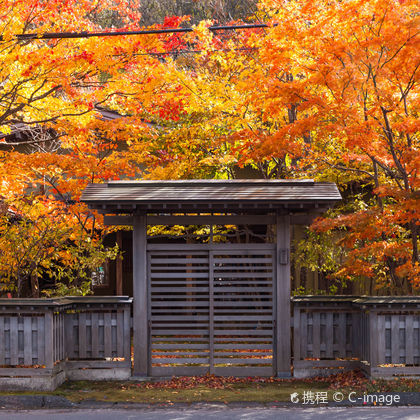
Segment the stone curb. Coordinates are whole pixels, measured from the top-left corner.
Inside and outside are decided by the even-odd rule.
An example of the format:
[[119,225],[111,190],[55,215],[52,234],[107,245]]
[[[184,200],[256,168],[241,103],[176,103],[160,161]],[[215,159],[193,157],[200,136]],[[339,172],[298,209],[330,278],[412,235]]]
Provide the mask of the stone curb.
[[26,409],[65,408],[73,408],[77,406],[77,404],[72,402],[67,399],[63,397],[58,396],[42,395],[10,395],[8,396],[0,396],[0,409]]
[[[24,410],[47,409],[133,409],[146,410],[165,409],[170,408],[182,410],[191,409],[223,409],[246,408],[302,408],[325,407],[359,407],[386,406],[385,404],[378,404],[358,402],[352,403],[348,401],[336,402],[330,402],[326,404],[306,404],[287,402],[271,402],[267,403],[249,402],[232,402],[228,403],[216,402],[172,403],[147,403],[125,402],[111,402],[91,400],[84,400],[78,403],[72,402],[64,397],[51,395],[11,395],[9,396],[0,396],[0,410]],[[407,393],[390,393],[381,395],[400,395],[400,403],[392,404],[391,407],[402,406],[420,406],[420,393],[415,392]]]

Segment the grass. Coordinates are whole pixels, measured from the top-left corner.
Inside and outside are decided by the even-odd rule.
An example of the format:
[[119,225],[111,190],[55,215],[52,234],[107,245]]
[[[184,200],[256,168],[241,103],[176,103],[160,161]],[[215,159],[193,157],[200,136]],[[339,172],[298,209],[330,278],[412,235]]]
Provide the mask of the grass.
[[[346,398],[350,391],[356,391],[358,397],[364,393],[383,392],[420,392],[420,380],[408,379],[401,379],[389,381],[381,380],[368,380],[361,372],[353,371],[325,377],[302,379],[248,378],[218,377],[210,375],[195,377],[177,377],[159,382],[103,381],[78,381],[66,382],[56,390],[52,392],[36,393],[38,394],[62,396],[74,402],[79,402],[85,400],[92,400],[110,402],[159,403],[222,402],[226,403],[235,402],[252,402],[265,403],[290,401],[291,393],[298,393],[301,401],[304,392],[312,391],[313,395],[320,392],[327,393],[328,401],[332,401],[334,392],[339,391],[343,393]],[[0,395],[33,394],[29,392],[1,392]]]
[[[302,393],[308,390],[308,384],[299,382],[293,383],[278,383],[260,384],[250,383],[236,384],[223,388],[214,388],[204,385],[198,385],[190,389],[140,388],[137,383],[121,382],[73,382],[64,384],[54,394],[66,397],[70,400],[76,402],[87,399],[100,401],[150,403],[198,402],[202,401],[211,402],[236,402],[240,401],[265,403],[267,402],[290,401],[290,394],[294,392]],[[324,383],[310,388],[314,391],[326,391],[329,385]]]

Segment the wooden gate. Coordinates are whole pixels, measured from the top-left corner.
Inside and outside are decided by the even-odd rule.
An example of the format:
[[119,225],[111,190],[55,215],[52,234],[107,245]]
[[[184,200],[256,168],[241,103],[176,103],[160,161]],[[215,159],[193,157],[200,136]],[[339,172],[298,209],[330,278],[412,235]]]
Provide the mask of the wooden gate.
[[219,375],[252,376],[270,376],[274,374],[274,298],[275,253],[273,244],[246,244],[246,249],[234,244],[218,245],[148,245],[149,339],[149,371],[152,376],[193,375],[212,373]]

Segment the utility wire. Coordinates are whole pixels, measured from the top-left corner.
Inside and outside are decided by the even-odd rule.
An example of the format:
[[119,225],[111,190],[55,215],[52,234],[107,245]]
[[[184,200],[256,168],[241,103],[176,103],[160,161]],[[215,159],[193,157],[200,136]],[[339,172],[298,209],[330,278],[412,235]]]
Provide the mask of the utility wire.
[[[119,36],[144,35],[158,34],[181,33],[193,32],[195,28],[165,28],[163,29],[152,29],[132,31],[99,32],[63,32],[36,34],[38,33],[19,34],[14,36],[19,40],[53,39],[80,38],[103,37]],[[212,31],[235,30],[265,28],[272,26],[277,26],[277,24],[270,25],[262,23],[255,23],[253,24],[232,25],[214,26],[208,27],[208,30]],[[3,41],[3,36],[0,36],[0,41]]]
[[[173,55],[192,54],[200,54],[206,50],[198,50],[178,49],[170,50],[163,52],[154,52],[136,53],[132,56],[151,56],[164,57],[169,55]],[[242,52],[252,51],[256,51],[259,49],[256,47],[243,47],[245,48],[227,49],[214,49],[209,52],[229,52],[233,51]]]

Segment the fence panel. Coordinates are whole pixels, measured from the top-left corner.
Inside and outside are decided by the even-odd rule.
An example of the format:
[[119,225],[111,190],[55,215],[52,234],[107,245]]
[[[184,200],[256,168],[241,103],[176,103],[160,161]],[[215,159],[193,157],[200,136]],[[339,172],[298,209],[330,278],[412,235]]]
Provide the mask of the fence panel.
[[359,318],[352,306],[352,297],[330,297],[301,296],[293,298],[294,310],[294,346],[293,361],[294,377],[314,376],[320,374],[332,373],[339,369],[356,367],[358,353],[357,342],[354,337],[354,331],[358,331]]
[[130,330],[131,304],[132,300],[125,297],[83,297],[79,298],[72,298],[73,305],[71,310],[66,314],[65,325],[68,333],[66,345],[67,355],[66,370],[68,379],[128,379],[131,375],[131,335]]
[[359,300],[354,305],[365,313],[367,319],[377,318],[377,328],[371,328],[368,332],[370,343],[376,343],[376,347],[370,350],[370,358],[364,353],[362,359],[367,372],[372,377],[392,378],[399,376],[420,377],[420,297],[373,297]]
[[78,306],[76,310],[66,316],[66,331],[70,332],[67,338],[67,355],[70,360],[103,359],[110,358],[121,358],[125,360],[129,352],[130,342],[129,337],[124,330],[126,326],[123,319],[130,316],[129,310],[117,309],[112,307],[86,308]]
[[[39,369],[49,368],[53,366],[47,366],[47,349],[51,349],[52,353],[51,357],[52,365],[63,359],[63,348],[59,339],[64,335],[63,320],[64,315],[61,311],[66,310],[66,302],[59,306],[53,300],[36,300],[0,299],[0,374],[2,368],[30,367],[34,366]],[[49,317],[54,320],[52,327],[46,328]],[[51,330],[51,334],[46,334],[47,330]]]
[[373,377],[391,378],[397,376],[420,376],[420,297],[387,297],[363,298],[339,296],[300,296],[292,299],[294,304],[294,376],[299,377],[333,373],[336,370],[360,368]]
[[[98,298],[94,297],[80,298],[47,299],[0,299],[0,389],[53,389],[67,377],[89,379],[87,375],[91,375],[91,379],[106,378],[125,379],[131,375],[131,336],[130,331],[131,299],[123,297]],[[83,360],[87,361],[84,367],[79,364]],[[89,368],[95,369],[92,374]]]
[[[0,299],[0,388],[24,389],[53,389],[66,378],[73,379],[127,379],[131,374],[131,299],[119,297],[85,297],[81,298],[44,299]],[[294,377],[333,373],[339,370],[361,368],[373,377],[420,376],[420,297],[381,298],[333,297],[300,296],[293,298],[294,310]]]

